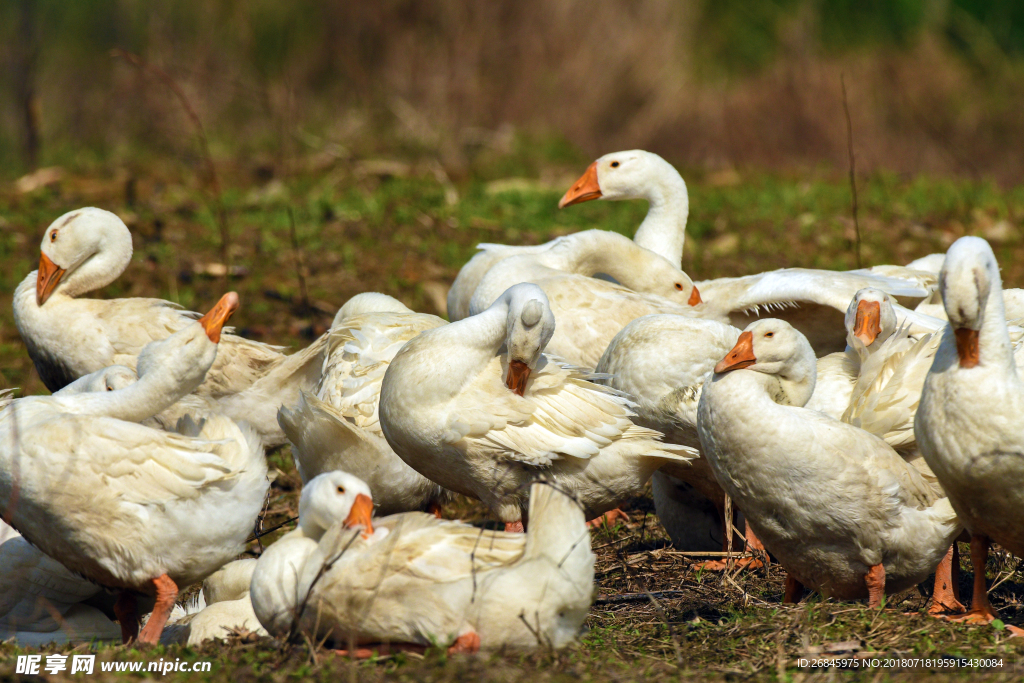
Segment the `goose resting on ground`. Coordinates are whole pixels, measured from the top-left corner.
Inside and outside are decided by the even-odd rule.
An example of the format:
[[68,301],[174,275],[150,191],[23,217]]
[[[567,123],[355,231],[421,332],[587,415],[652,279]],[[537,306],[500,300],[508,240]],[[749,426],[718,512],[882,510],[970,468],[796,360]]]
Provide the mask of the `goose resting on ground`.
[[430,645],[448,646],[448,653],[510,647],[516,649],[561,648],[575,640],[590,608],[594,590],[594,557],[582,511],[577,503],[549,483],[533,483],[530,494],[530,530],[525,534],[490,531],[416,512],[371,519],[372,501],[365,483],[343,472],[327,472],[312,479],[301,494],[299,527],[269,547],[259,560],[250,585],[254,609],[267,630],[281,637],[301,632],[348,649],[350,641],[358,646],[354,656],[370,656],[373,643],[380,652],[396,649],[421,650]]

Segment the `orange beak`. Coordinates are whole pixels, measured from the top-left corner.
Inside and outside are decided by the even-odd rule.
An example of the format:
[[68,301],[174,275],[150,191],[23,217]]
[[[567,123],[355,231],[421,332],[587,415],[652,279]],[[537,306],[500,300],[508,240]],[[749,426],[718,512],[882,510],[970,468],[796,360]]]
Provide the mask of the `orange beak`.
[[565,194],[559,202],[559,208],[563,208],[567,206],[601,198],[602,192],[598,181],[597,166],[596,160],[588,167],[584,173]]
[[526,384],[531,372],[530,368],[525,362],[514,360],[509,363],[508,373],[506,380],[506,386],[516,394],[520,396],[524,395]]
[[698,305],[702,303],[702,300],[698,288],[694,286],[688,301],[689,306],[694,306]]
[[42,252],[37,275],[37,305],[42,306],[48,299],[60,281],[66,270],[58,266]]
[[979,362],[979,331],[966,328],[958,328],[954,330],[959,360],[959,364],[961,368],[974,368]]
[[754,354],[752,342],[752,333],[748,331],[744,331],[740,336],[736,344],[726,357],[715,366],[714,371],[719,374],[748,367],[756,362],[756,358]]
[[372,518],[373,504],[371,497],[360,493],[356,497],[349,514],[343,523],[346,528],[353,528],[357,526],[363,526],[364,530],[362,534],[363,538],[367,538],[373,534]]
[[239,308],[239,301],[237,293],[233,292],[229,292],[224,295],[212,309],[198,321],[203,327],[209,339],[214,343],[219,343],[221,332],[223,326],[231,316]]
[[870,346],[881,332],[880,325],[880,303],[872,301],[860,301],[858,304],[854,330],[854,336],[862,341],[866,346]]

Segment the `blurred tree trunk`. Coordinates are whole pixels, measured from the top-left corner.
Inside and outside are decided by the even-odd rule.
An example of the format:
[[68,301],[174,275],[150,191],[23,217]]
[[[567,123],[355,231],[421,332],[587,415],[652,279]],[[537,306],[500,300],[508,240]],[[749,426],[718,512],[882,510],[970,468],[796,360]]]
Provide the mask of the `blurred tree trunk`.
[[25,162],[30,170],[35,170],[38,162],[41,141],[39,131],[39,106],[35,89],[35,81],[38,46],[36,38],[36,0],[20,0],[18,12],[18,29],[15,36],[13,48],[13,76],[16,105],[19,111],[23,129],[22,141]]

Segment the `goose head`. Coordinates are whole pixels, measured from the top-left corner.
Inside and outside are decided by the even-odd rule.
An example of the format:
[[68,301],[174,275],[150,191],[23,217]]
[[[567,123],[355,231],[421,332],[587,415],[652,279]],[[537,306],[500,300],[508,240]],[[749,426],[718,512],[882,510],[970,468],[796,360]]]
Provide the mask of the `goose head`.
[[164,340],[149,343],[142,349],[137,359],[137,375],[140,380],[147,378],[148,385],[158,382],[164,385],[169,395],[179,396],[190,394],[199,387],[216,358],[222,327],[240,305],[236,292],[227,292],[208,313]]
[[986,309],[990,304],[990,298],[1001,307],[1001,279],[997,262],[988,242],[981,238],[968,236],[958,239],[949,249],[939,275],[939,289],[950,326],[954,331],[960,367],[971,368],[979,363],[979,337],[985,322]]
[[132,238],[128,229],[118,216],[105,210],[89,207],[68,212],[57,219],[47,228],[41,243],[41,253],[36,285],[37,303],[41,307],[59,287],[64,294],[72,297],[107,285],[119,276],[130,262],[132,254]]
[[505,383],[508,388],[521,397],[524,393],[529,376],[554,333],[555,327],[555,320],[546,295],[540,287],[529,283],[522,283],[509,288],[500,299],[507,307],[505,346],[508,354],[508,371]]
[[703,303],[700,292],[691,279],[686,273],[663,257],[649,250],[638,246],[633,250],[635,254],[625,251],[618,254],[619,258],[629,267],[617,278],[620,283],[635,291],[659,296],[679,305],[697,306]]
[[674,167],[657,154],[641,150],[628,150],[605,155],[595,160],[565,194],[559,202],[559,208],[597,199],[615,200],[642,199],[657,199],[668,186],[685,188],[685,183]]
[[135,383],[137,379],[137,373],[127,366],[119,365],[113,365],[80,378],[54,393],[54,395],[72,395],[84,393],[115,391],[125,388]]
[[319,539],[327,529],[341,520],[347,528],[363,527],[362,538],[367,538],[373,534],[372,518],[373,506],[372,496],[369,486],[359,478],[342,471],[329,471],[312,478],[303,488],[299,504],[299,525],[304,535],[313,539]]
[[810,398],[816,382],[816,359],[812,348],[804,335],[784,321],[768,318],[753,322],[741,334],[735,346],[714,368],[714,372],[719,375],[743,369],[758,373],[776,402],[785,405],[803,406]]
[[885,341],[897,330],[898,321],[889,295],[875,288],[865,288],[858,291],[848,307],[845,318],[848,344],[859,352],[863,350],[872,348],[876,341]]

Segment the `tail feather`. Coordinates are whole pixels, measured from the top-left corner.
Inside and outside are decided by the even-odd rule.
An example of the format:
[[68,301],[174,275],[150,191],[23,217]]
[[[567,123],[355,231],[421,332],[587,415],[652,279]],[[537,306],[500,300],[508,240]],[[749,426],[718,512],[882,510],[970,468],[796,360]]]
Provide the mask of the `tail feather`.
[[297,403],[302,391],[312,391],[319,381],[328,337],[328,333],[323,335],[305,349],[287,357],[270,372],[242,392],[219,399],[217,408],[234,419],[247,421],[257,426],[267,447],[274,447],[285,444],[285,434],[275,428],[278,409],[282,406]]
[[[278,421],[288,440],[292,443],[296,466],[304,483],[320,473],[336,469],[342,469],[362,478],[370,474],[359,470],[374,466],[380,459],[378,446],[364,431],[350,423],[330,405],[303,390],[299,397],[298,403],[291,408],[281,407],[278,413]],[[343,462],[338,458],[344,454]]]
[[589,575],[591,582],[593,577],[595,557],[591,549],[590,532],[586,524],[584,512],[581,504],[549,482],[541,481],[531,485],[529,512],[529,526],[523,558],[523,562],[546,556],[571,577],[578,578]]

